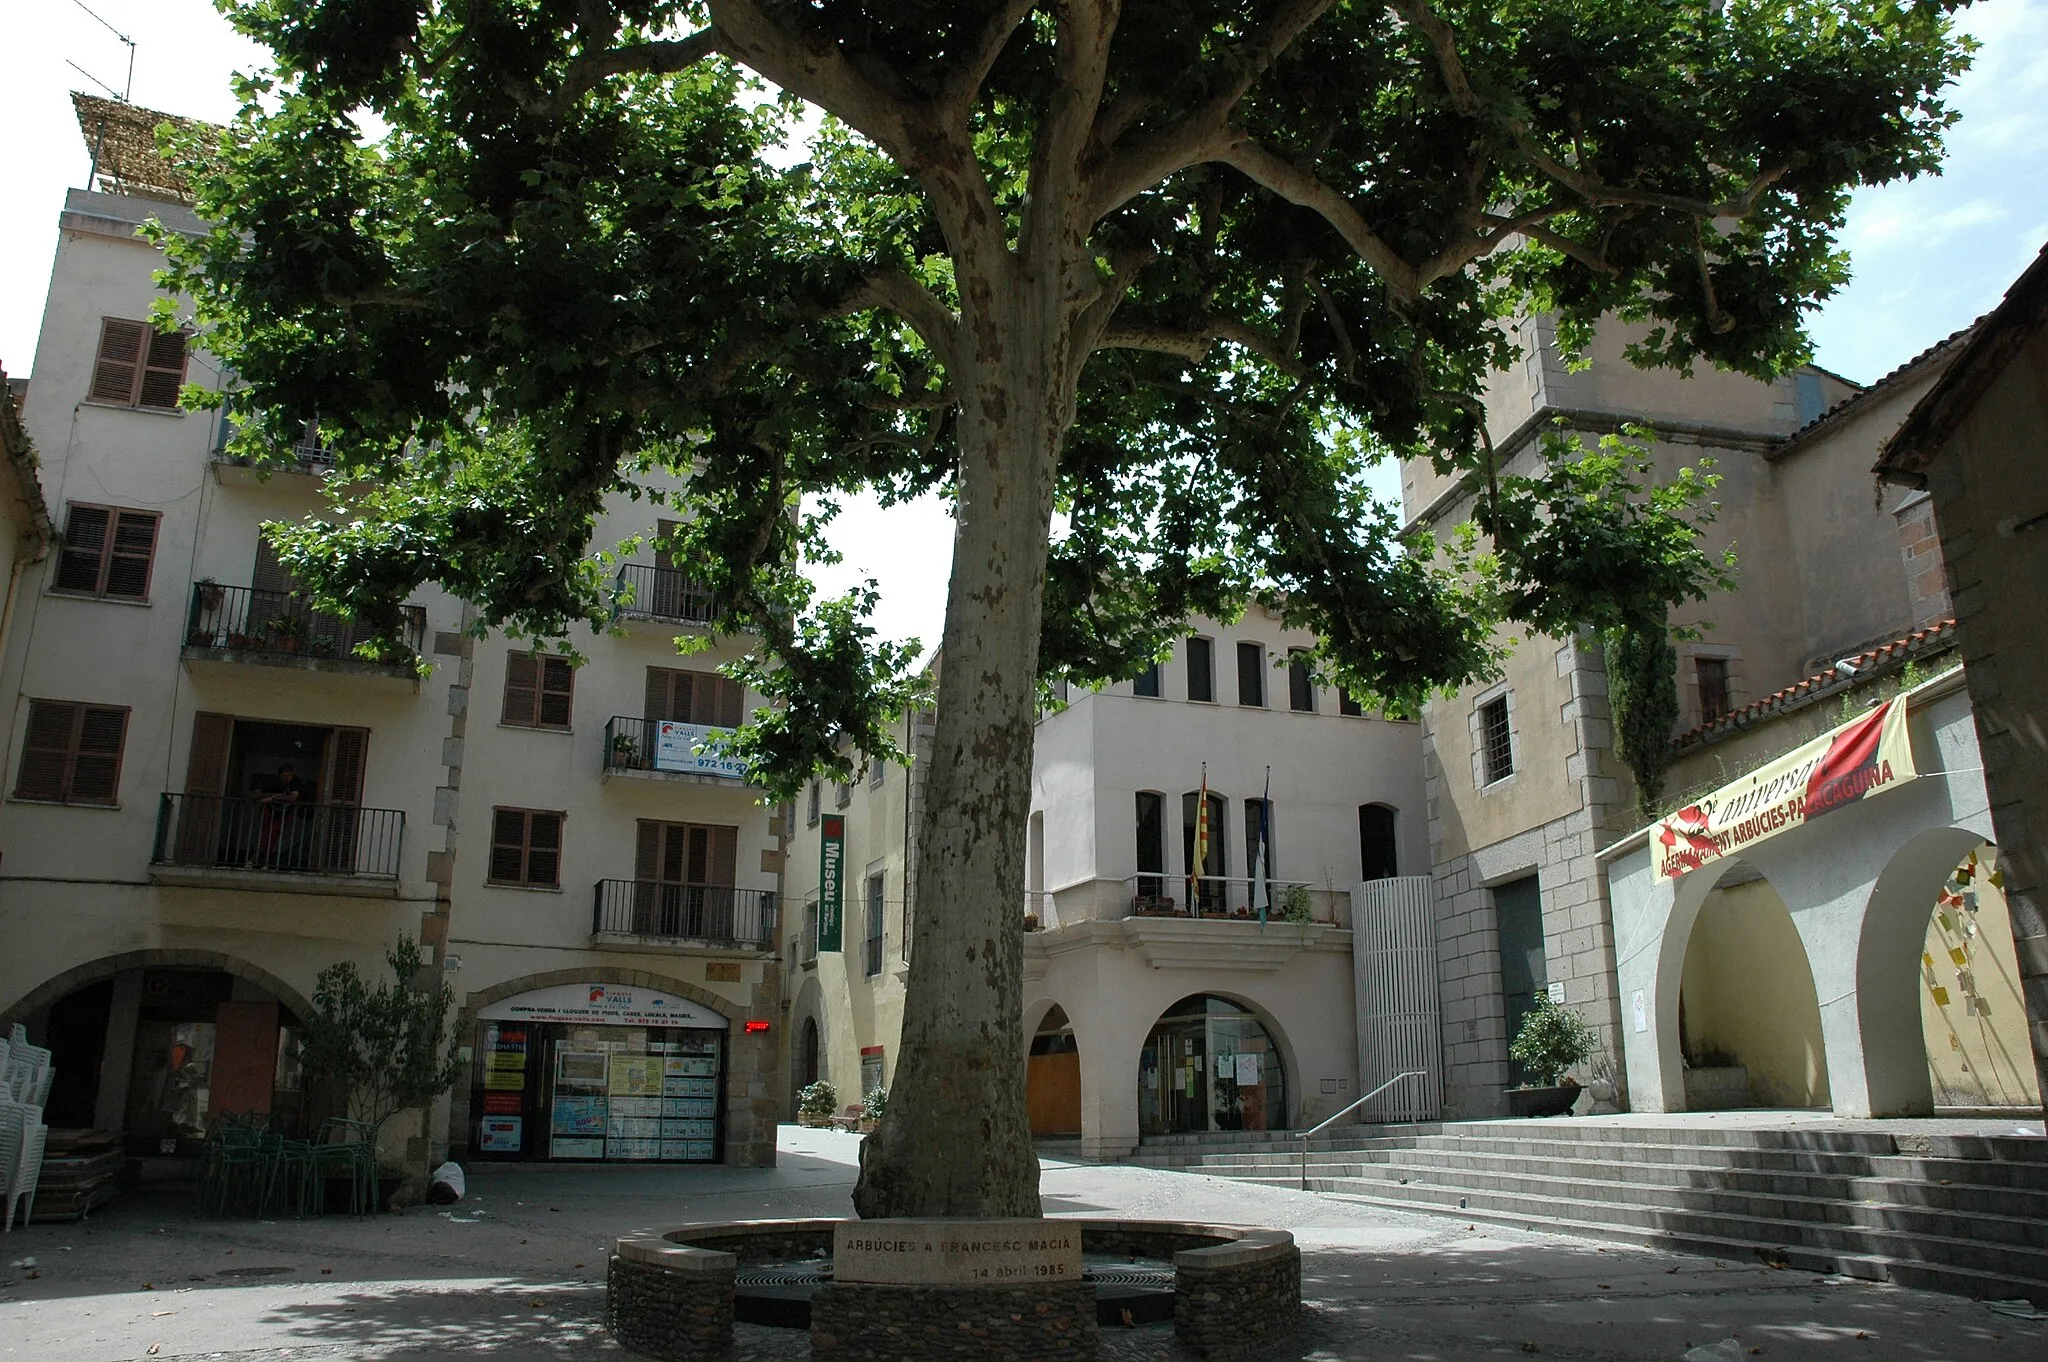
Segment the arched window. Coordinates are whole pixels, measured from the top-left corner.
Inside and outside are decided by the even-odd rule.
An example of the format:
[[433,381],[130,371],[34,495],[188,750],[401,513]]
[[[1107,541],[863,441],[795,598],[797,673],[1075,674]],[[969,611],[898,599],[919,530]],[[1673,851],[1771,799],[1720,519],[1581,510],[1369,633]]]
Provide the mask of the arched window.
[[807,1086],[820,1079],[821,1053],[821,1041],[816,1018],[806,1017],[803,1028],[800,1051],[800,1064],[801,1086]]
[[1228,869],[1227,844],[1229,833],[1225,822],[1226,802],[1222,795],[1211,792],[1208,798],[1209,808],[1207,854],[1200,866],[1196,865],[1195,847],[1200,799],[1200,791],[1183,794],[1183,863],[1191,876],[1200,876],[1198,897],[1201,908],[1219,909],[1225,906]]
[[1358,807],[1361,879],[1367,881],[1396,877],[1399,873],[1396,839],[1396,810],[1383,804],[1366,804]]
[[1135,867],[1138,873],[1136,893],[1140,899],[1155,901],[1167,894],[1164,878],[1165,867],[1163,819],[1163,794],[1151,791],[1137,791],[1135,799]]

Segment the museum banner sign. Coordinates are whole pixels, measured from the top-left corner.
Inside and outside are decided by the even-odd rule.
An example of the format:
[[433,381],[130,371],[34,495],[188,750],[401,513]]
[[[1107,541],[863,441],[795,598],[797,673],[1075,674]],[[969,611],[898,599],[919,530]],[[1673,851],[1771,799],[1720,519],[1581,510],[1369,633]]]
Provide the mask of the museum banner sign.
[[821,820],[820,886],[818,899],[817,948],[820,953],[842,951],[843,920],[844,846],[844,820],[842,816],[826,815]]
[[1653,825],[1651,847],[1659,879],[1672,879],[1916,777],[1906,719],[1906,702],[1902,695],[1850,723],[1841,726],[1780,757]]

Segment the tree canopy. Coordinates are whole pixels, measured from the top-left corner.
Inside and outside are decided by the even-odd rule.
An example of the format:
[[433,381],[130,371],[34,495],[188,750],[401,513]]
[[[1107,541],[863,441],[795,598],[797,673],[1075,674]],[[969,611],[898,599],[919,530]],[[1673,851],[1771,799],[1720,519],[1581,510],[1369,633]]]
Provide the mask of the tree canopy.
[[[607,612],[591,518],[609,495],[657,496],[683,512],[671,549],[718,593],[728,629],[767,640],[749,680],[783,705],[741,741],[778,792],[858,751],[886,754],[908,656],[873,639],[858,599],[814,603],[799,566],[820,525],[792,514],[800,496],[950,494],[959,517],[922,888],[958,920],[917,925],[920,949],[989,969],[988,1009],[922,1015],[915,961],[903,1063],[941,1076],[900,1080],[877,1167],[902,1170],[898,1116],[938,1094],[1021,1120],[1021,1079],[979,1077],[1016,1030],[1014,914],[1037,679],[1126,677],[1161,652],[1191,611],[1226,616],[1261,591],[1322,640],[1317,664],[1358,693],[1401,704],[1486,674],[1502,619],[1547,629],[1652,617],[1717,580],[1679,499],[1607,494],[1634,466],[1553,460],[1535,477],[1498,477],[1477,395],[1515,350],[1506,320],[1546,310],[1575,338],[1609,314],[1645,324],[1633,359],[1773,375],[1805,356],[1800,318],[1845,277],[1835,240],[1851,188],[1935,169],[1949,115],[1940,92],[1967,58],[1945,0],[810,0],[220,0],[277,57],[196,183],[212,236],[174,248],[172,276],[251,401],[241,449],[258,454],[311,418],[369,488],[286,545],[299,576],[372,619],[429,579],[475,602],[484,621],[548,637]],[[1361,471],[1384,458],[1423,458],[1485,486],[1486,556],[1439,555],[1365,495]],[[940,1188],[863,1205],[1035,1209],[1036,1195],[927,1150]]]

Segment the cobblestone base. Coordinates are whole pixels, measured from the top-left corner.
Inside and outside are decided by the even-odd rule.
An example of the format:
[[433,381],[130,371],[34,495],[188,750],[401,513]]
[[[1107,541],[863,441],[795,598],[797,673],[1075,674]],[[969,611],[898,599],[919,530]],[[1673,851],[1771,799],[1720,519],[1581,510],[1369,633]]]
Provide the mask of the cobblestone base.
[[1097,1358],[1099,1338],[1094,1286],[1076,1283],[1007,1287],[928,1287],[836,1283],[819,1289],[812,1299],[811,1356],[836,1362],[897,1362],[901,1359],[972,1359],[976,1362],[1062,1362]]
[[733,1305],[731,1276],[722,1281],[694,1278],[613,1256],[608,1264],[607,1325],[614,1338],[625,1348],[663,1362],[702,1362],[727,1356],[733,1344]]
[[1175,1306],[1175,1332],[1182,1345],[1204,1358],[1272,1357],[1274,1345],[1293,1336],[1300,1323],[1300,1253],[1292,1244],[1260,1262],[1213,1269],[1196,1269],[1184,1263],[1178,1267]]

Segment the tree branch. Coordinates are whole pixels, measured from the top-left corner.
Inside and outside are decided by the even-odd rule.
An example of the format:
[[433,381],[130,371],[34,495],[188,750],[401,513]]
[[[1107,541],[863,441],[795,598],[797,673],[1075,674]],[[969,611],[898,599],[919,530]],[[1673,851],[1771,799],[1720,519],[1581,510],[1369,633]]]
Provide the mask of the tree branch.
[[1379,237],[1347,198],[1310,172],[1280,158],[1240,132],[1212,158],[1233,167],[1276,194],[1323,217],[1399,298],[1413,299],[1425,284],[1418,271]]
[[912,326],[932,350],[942,365],[953,367],[959,332],[959,317],[928,289],[905,271],[897,268],[885,268],[870,276],[839,308],[842,314],[872,306],[887,307]]
[[1507,127],[1529,164],[1582,198],[1590,206],[1633,206],[1659,208],[1688,214],[1696,218],[1745,217],[1753,211],[1764,192],[1791,170],[1788,164],[1764,170],[1735,197],[1715,202],[1611,185],[1555,158],[1541,146],[1525,122],[1517,121]]
[[782,88],[833,114],[862,134],[903,167],[913,170],[926,163],[928,150],[906,102],[877,86],[867,73],[858,70],[836,43],[821,35],[802,31],[771,17],[760,0],[708,0],[714,29],[719,35],[718,48]]
[[969,111],[976,96],[1012,35],[1034,7],[1036,0],[1000,0],[986,20],[974,43],[971,56],[948,74],[941,88],[938,101],[949,117],[962,117]]
[[1283,350],[1276,338],[1235,319],[1211,318],[1190,331],[1139,323],[1121,323],[1108,326],[1097,343],[1098,348],[1141,350],[1170,355],[1196,366],[1205,361],[1216,342],[1233,343],[1255,354],[1288,376],[1299,379],[1308,376],[1309,370],[1298,357]]
[[1072,223],[1076,215],[1085,215],[1086,205],[1075,202],[1082,179],[1082,156],[1096,124],[1107,76],[1110,46],[1120,13],[1120,0],[1069,0],[1059,8],[1052,91],[1035,139],[1030,175],[1031,194],[1023,235],[1042,251],[1056,247],[1050,237],[1070,222],[1084,238],[1093,220]]
[[634,44],[587,53],[570,61],[561,87],[551,96],[544,97],[508,82],[507,91],[523,109],[554,121],[566,115],[584,95],[611,77],[638,72],[672,75],[717,52],[720,35],[714,26],[678,40]]
[[1482,102],[1471,86],[1457,49],[1457,35],[1451,25],[1434,13],[1425,0],[1394,0],[1389,6],[1427,40],[1432,49],[1452,107],[1459,115],[1469,118],[1478,117],[1483,107]]
[[1128,293],[1138,273],[1158,259],[1156,249],[1146,247],[1112,252],[1110,256],[1111,277],[1103,282],[1096,297],[1081,314],[1075,329],[1077,354],[1084,356],[1096,348],[1102,334],[1106,331],[1117,308]]

